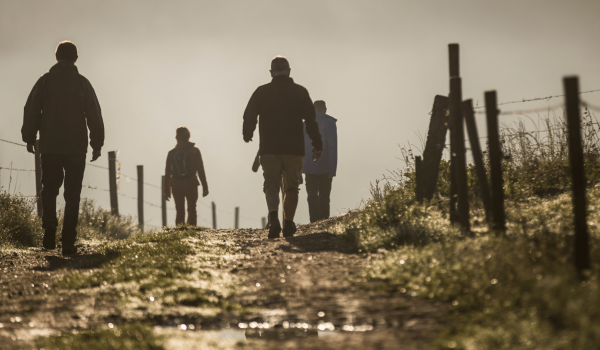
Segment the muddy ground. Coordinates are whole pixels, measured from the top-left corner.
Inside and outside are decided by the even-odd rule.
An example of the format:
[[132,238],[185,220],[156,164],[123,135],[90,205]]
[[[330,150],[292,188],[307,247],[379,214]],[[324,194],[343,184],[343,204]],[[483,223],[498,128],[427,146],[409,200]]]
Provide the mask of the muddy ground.
[[[215,264],[212,268],[220,273],[228,273],[236,276],[240,287],[237,293],[229,297],[230,301],[246,306],[255,311],[245,314],[223,313],[209,320],[186,320],[184,315],[177,319],[167,315],[149,320],[160,333],[169,328],[167,348],[206,348],[208,343],[197,340],[209,334],[212,346],[220,348],[303,349],[433,349],[432,341],[446,325],[448,309],[446,305],[386,291],[382,284],[360,280],[361,272],[377,254],[362,253],[344,243],[339,237],[326,231],[339,219],[332,219],[315,224],[300,226],[295,237],[288,239],[267,240],[265,230],[209,230],[209,234],[229,236],[242,248],[236,259],[226,264]],[[94,253],[100,245],[80,246],[81,253],[72,257],[62,257],[58,250],[51,252],[35,249],[9,255],[0,260],[0,349],[11,349],[26,345],[38,337],[76,329],[91,329],[129,321],[121,315],[117,300],[102,297],[101,289],[95,294],[72,292],[59,294],[52,282],[76,269],[92,270],[102,264],[102,258]],[[180,323],[196,324],[195,331],[184,331],[174,327]]]

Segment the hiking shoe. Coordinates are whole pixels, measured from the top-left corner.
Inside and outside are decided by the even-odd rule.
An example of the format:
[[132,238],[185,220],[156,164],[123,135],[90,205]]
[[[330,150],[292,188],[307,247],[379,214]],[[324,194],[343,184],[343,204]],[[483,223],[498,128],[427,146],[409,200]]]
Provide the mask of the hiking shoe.
[[285,220],[284,223],[283,232],[283,236],[287,238],[292,237],[295,233],[297,229],[295,224],[293,221],[289,220]]
[[68,247],[64,246],[62,248],[62,255],[72,255],[77,253],[77,247],[73,245]]
[[43,247],[48,250],[52,250],[56,249],[56,226],[50,225],[45,228],[45,230],[43,240]]
[[268,238],[271,239],[280,238],[281,229],[281,225],[279,220],[278,217],[277,212],[273,212],[269,214],[271,219],[271,225],[269,229],[269,231]]

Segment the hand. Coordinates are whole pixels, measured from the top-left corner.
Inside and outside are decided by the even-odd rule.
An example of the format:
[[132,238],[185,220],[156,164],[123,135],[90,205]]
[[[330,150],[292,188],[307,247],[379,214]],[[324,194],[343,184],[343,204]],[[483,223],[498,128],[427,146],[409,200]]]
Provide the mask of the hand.
[[31,143],[28,143],[27,146],[27,151],[30,153],[35,154],[35,144]]
[[164,194],[165,198],[166,201],[170,201],[171,195],[171,191],[169,187],[168,189],[166,189]]
[[91,162],[93,162],[97,160],[101,155],[101,150],[93,150]]
[[247,143],[251,142],[252,141],[252,137],[244,137],[244,141]]
[[318,150],[313,149],[312,155],[312,159],[314,163],[315,162],[320,158],[322,154],[322,150]]
[[329,179],[332,180],[335,175],[329,174]]
[[202,196],[205,197],[209,194],[209,192],[208,188],[203,188],[203,191]]

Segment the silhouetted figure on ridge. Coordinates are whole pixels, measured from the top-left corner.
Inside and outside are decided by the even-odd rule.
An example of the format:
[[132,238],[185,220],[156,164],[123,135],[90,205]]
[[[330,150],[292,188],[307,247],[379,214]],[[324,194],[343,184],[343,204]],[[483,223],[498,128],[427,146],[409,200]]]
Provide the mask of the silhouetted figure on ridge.
[[298,193],[305,150],[304,150],[303,119],[308,134],[312,141],[312,158],[316,160],[321,156],[322,148],[321,138],[315,118],[315,111],[308,92],[305,88],[295,83],[290,76],[290,68],[289,63],[285,57],[277,56],[271,61],[271,71],[272,81],[256,89],[251,98],[244,113],[243,136],[245,142],[251,142],[258,120],[260,140],[260,163],[263,169],[265,195],[271,222],[268,238],[279,238],[282,230],[278,216],[279,198],[279,191],[284,177],[284,191],[285,195],[283,201],[284,220],[283,233],[284,237],[291,237],[296,231],[296,226],[293,220],[298,202]]
[[196,206],[199,195],[198,192],[198,186],[202,183],[203,191],[203,197],[206,197],[209,193],[202,157],[200,151],[193,143],[189,142],[190,136],[190,131],[185,127],[180,127],[176,129],[176,136],[177,144],[175,148],[169,152],[166,160],[165,179],[166,183],[165,190],[165,196],[166,200],[170,199],[172,194],[175,202],[176,210],[176,226],[185,223],[185,203],[187,199],[187,207],[188,217],[187,224],[197,226],[197,215]]
[[55,236],[58,223],[56,212],[56,199],[64,179],[64,190],[65,208],[62,232],[62,255],[76,254],[77,250],[75,243],[77,233],[76,229],[78,221],[80,197],[85,167],[85,160],[88,147],[88,127],[89,129],[89,143],[93,150],[91,162],[97,160],[101,155],[101,149],[104,143],[104,128],[101,109],[94,90],[89,81],[79,73],[74,63],[78,60],[78,49],[72,42],[62,41],[56,48],[56,58],[58,62],[35,83],[24,108],[24,118],[21,132],[23,141],[27,143],[28,152],[35,153],[36,136],[39,130],[39,150],[41,154],[42,182],[41,198],[43,211],[42,218],[44,233],[43,246],[47,249],[55,249]]
[[[303,169],[306,179],[307,201],[308,200],[310,221],[314,222],[325,219],[330,218],[330,196],[332,185],[332,178],[336,176],[337,162],[337,132],[336,119],[326,114],[327,109],[324,101],[320,100],[314,102],[316,117],[323,144],[323,155],[317,162],[313,162],[307,155],[304,159]],[[310,136],[305,132],[305,144]],[[310,150],[305,146],[307,152]]]

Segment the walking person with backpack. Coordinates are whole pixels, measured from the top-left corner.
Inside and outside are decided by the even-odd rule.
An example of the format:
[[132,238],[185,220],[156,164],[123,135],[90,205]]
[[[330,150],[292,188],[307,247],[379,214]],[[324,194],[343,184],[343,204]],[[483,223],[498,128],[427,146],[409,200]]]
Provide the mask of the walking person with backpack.
[[[303,170],[306,180],[306,185],[310,222],[314,222],[325,219],[330,218],[330,196],[332,185],[332,179],[336,176],[337,162],[337,128],[336,124],[337,120],[326,113],[327,109],[324,101],[320,100],[314,102],[314,106],[316,114],[316,119],[322,139],[323,147],[323,155],[317,162],[313,162],[309,157],[305,156],[303,166]],[[308,141],[309,135],[305,132],[305,142]]]
[[284,237],[292,237],[296,231],[294,218],[298,202],[298,195],[305,149],[304,148],[303,119],[306,126],[306,130],[312,142],[311,159],[316,160],[321,156],[322,148],[321,138],[315,118],[315,111],[308,92],[305,88],[295,83],[290,76],[291,71],[288,60],[284,57],[278,56],[271,61],[271,71],[272,81],[257,88],[251,97],[244,113],[243,136],[245,142],[251,142],[258,121],[260,141],[259,151],[264,180],[263,190],[264,190],[271,223],[268,238],[279,238],[282,230],[278,215],[279,199],[279,192],[283,182],[283,206],[284,218],[283,233]]
[[41,199],[42,207],[42,226],[44,230],[43,247],[50,250],[55,249],[55,236],[58,224],[56,209],[56,199],[64,180],[64,192],[65,206],[62,233],[62,255],[76,254],[77,250],[75,243],[77,234],[76,229],[78,222],[80,198],[86,162],[86,155],[88,148],[88,128],[89,130],[89,143],[93,150],[91,162],[97,160],[101,155],[101,149],[104,144],[104,126],[99,103],[91,83],[79,73],[75,63],[79,57],[77,47],[71,41],[63,41],[57,46],[55,54],[58,62],[48,72],[38,79],[25,104],[22,131],[22,139],[27,145],[27,152],[36,153],[36,138],[39,130],[39,151],[41,155],[42,183]]
[[174,149],[169,152],[166,160],[165,179],[165,196],[166,200],[170,200],[172,194],[175,202],[176,212],[176,225],[185,224],[185,205],[187,200],[187,211],[188,215],[187,224],[197,226],[197,215],[196,206],[199,195],[198,191],[198,187],[201,183],[203,188],[202,196],[206,197],[209,193],[202,157],[200,151],[195,145],[189,141],[191,135],[189,130],[185,127],[180,127],[176,129],[176,136],[177,144]]

